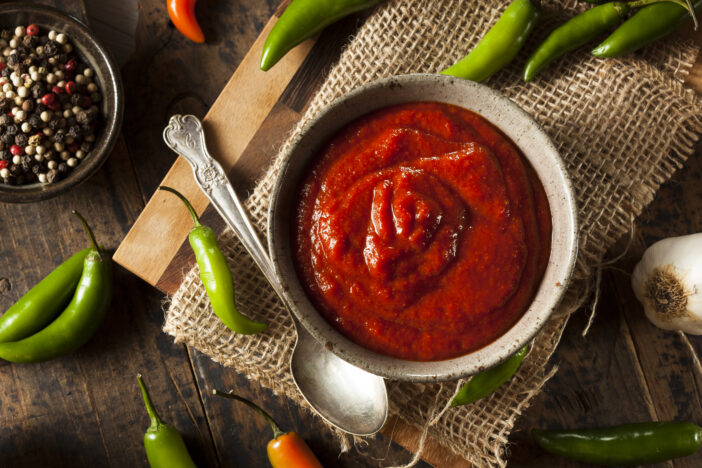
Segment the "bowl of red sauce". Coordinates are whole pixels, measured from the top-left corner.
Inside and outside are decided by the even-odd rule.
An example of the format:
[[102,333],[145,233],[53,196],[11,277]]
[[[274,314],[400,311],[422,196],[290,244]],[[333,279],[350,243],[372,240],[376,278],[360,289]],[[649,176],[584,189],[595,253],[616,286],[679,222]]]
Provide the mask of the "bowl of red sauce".
[[542,128],[512,101],[486,86],[449,76],[421,74],[386,78],[358,88],[331,104],[305,126],[286,154],[274,190],[269,219],[269,251],[277,273],[285,289],[287,303],[299,321],[322,344],[342,358],[377,375],[395,379],[420,381],[453,379],[480,372],[504,360],[529,342],[557,307],[569,282],[577,252],[577,223],[575,199],[562,159]]

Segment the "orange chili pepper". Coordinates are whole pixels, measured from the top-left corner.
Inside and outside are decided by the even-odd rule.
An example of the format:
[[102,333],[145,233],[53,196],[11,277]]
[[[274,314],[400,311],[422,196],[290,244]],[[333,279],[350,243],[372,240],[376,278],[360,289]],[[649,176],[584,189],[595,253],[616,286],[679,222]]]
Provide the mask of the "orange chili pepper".
[[195,16],[195,5],[197,0],[167,0],[167,7],[170,19],[178,30],[185,36],[196,43],[204,43],[205,39],[204,35],[199,25]]
[[232,393],[227,393],[214,389],[213,394],[221,397],[233,399],[242,402],[262,415],[268,422],[273,430],[274,438],[270,440],[267,446],[267,451],[269,460],[273,468],[323,468],[322,466],[302,437],[293,431],[287,433],[283,432],[275,421],[262,409],[251,401]]

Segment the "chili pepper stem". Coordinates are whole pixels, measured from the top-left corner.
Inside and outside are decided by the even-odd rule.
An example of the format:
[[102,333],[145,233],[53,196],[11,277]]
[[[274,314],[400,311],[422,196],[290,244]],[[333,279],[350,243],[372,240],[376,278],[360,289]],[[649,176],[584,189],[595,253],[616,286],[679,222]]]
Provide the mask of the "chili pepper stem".
[[642,7],[647,6],[665,1],[669,2],[674,3],[686,9],[690,14],[693,20],[695,32],[698,28],[698,21],[695,10],[692,4],[691,0],[634,0],[632,1],[626,2],[627,7],[631,10]]
[[273,431],[275,439],[285,434],[280,428],[273,418],[261,408],[257,405],[250,401],[231,392],[223,392],[213,388],[213,394],[220,397],[232,399],[236,400],[245,404],[253,409],[263,416],[267,421],[270,425]]
[[93,232],[87,222],[81,214],[75,210],[72,210],[72,214],[74,214],[79,219],[88,235],[93,249],[99,253],[101,253],[101,250],[97,243]]
[[137,374],[137,378],[142,394],[146,409],[151,421],[151,425],[149,429],[156,429],[164,424],[157,412],[152,402],[146,386],[144,382],[141,374]]
[[170,187],[164,186],[159,186],[159,190],[162,190],[170,192],[174,194],[183,201],[186,207],[189,211],[193,220],[195,227],[200,227],[201,224],[195,211],[191,204],[184,195],[183,195],[178,191]]

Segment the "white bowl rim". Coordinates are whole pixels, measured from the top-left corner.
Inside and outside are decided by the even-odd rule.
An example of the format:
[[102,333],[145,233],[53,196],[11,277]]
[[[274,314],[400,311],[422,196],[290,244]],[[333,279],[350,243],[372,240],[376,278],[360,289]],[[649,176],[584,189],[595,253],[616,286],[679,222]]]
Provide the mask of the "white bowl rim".
[[[329,104],[304,126],[294,139],[283,157],[270,204],[268,230],[269,252],[277,275],[283,286],[286,301],[295,316],[318,341],[341,358],[376,375],[403,381],[434,381],[453,380],[477,373],[501,363],[532,340],[561,302],[571,278],[577,255],[578,241],[577,207],[570,179],[559,153],[544,130],[528,113],[502,94],[482,84],[446,75],[430,74],[412,74],[389,77],[360,86]],[[522,317],[506,332],[491,343],[466,355],[439,361],[410,361],[387,356],[367,349],[345,337],[328,323],[314,308],[299,282],[290,253],[290,210],[283,205],[292,203],[289,192],[295,193],[300,181],[290,173],[303,171],[318,149],[342,127],[364,114],[401,102],[434,101],[457,105],[477,113],[495,125],[517,145],[537,173],[547,194],[552,216],[552,241],[550,258],[544,276],[532,303]]]

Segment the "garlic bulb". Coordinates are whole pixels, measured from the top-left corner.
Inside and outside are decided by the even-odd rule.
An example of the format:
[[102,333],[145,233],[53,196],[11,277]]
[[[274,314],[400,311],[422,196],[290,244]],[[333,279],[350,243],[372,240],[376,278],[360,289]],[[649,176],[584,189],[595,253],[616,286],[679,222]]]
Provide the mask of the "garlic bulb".
[[650,246],[634,269],[632,276],[632,286],[637,298],[643,304],[646,315],[654,325],[667,330],[677,330],[696,335],[702,334],[702,233],[664,239]]

